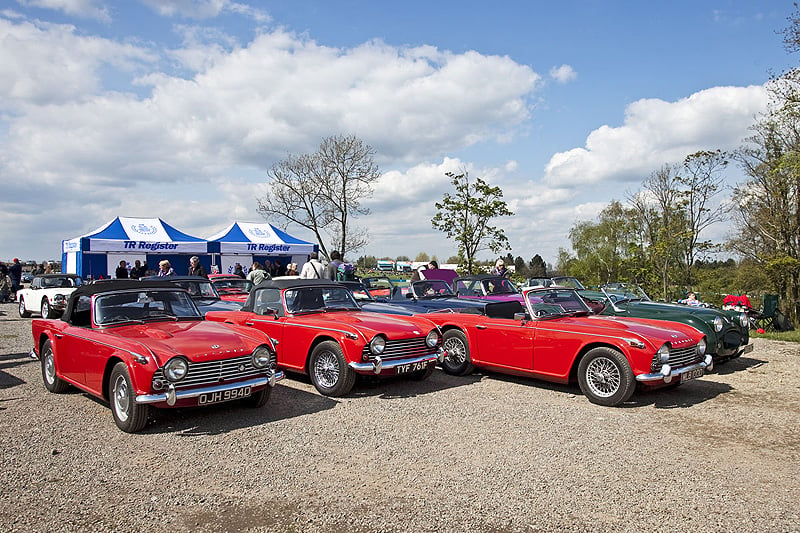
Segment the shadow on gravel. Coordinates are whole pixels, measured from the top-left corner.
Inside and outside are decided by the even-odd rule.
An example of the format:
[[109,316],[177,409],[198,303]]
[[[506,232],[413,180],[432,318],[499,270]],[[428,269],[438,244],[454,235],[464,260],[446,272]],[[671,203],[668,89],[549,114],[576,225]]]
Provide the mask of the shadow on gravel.
[[32,359],[25,353],[21,353],[17,354],[9,354],[0,356],[0,389],[6,389],[21,385],[25,383],[25,381],[4,371],[6,369],[15,368],[24,365],[37,362],[36,360]]
[[407,376],[393,376],[381,378],[359,375],[355,387],[348,397],[372,397],[377,396],[382,399],[392,399],[416,397],[421,395],[433,393],[455,387],[469,385],[481,380],[480,375],[472,375],[460,377],[449,375],[437,368],[427,379],[420,381],[412,379]]
[[750,368],[754,368],[768,363],[763,360],[740,356],[739,358],[730,360],[721,364],[715,364],[714,370],[710,375],[716,374],[723,375],[727,375]]
[[[617,407],[622,408],[632,408],[650,405],[654,407],[663,409],[684,408],[699,404],[733,390],[730,385],[709,380],[712,374],[682,385],[658,389],[647,389],[637,388],[630,400]],[[584,396],[577,384],[564,384],[542,381],[534,378],[518,377],[481,370],[480,373],[494,379],[517,384],[532,386],[537,388],[560,392],[577,396]]]
[[334,408],[339,403],[330,398],[316,394],[279,385],[273,389],[270,399],[264,407],[256,409],[245,407],[237,402],[230,402],[211,406],[169,409],[152,409],[151,414],[151,422],[142,433],[175,433],[185,437],[224,434],[233,430],[261,425],[327,410]]

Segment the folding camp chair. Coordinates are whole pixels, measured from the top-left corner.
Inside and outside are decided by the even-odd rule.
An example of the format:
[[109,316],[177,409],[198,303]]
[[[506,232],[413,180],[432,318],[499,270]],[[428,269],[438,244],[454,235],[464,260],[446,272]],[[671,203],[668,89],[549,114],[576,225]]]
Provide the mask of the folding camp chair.
[[763,305],[759,315],[756,320],[756,327],[771,331],[776,331],[775,322],[775,315],[778,303],[778,295],[774,294],[765,294],[763,300]]

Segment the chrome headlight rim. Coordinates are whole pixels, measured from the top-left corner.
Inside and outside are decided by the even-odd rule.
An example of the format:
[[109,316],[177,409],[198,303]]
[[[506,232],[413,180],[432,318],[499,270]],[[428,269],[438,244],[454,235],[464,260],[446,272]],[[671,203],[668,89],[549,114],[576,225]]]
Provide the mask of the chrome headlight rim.
[[381,355],[385,351],[386,345],[386,338],[381,335],[376,335],[369,343],[369,348],[370,352],[374,355]]
[[657,358],[660,363],[665,364],[669,363],[671,348],[669,343],[665,343],[657,350],[656,355]]
[[724,324],[723,319],[719,316],[715,316],[713,322],[714,328],[716,332],[721,332],[723,328]]
[[184,379],[188,373],[189,367],[188,360],[182,356],[176,356],[167,361],[163,367],[164,378],[173,383],[178,382]]
[[441,341],[441,337],[437,329],[432,329],[427,335],[425,340],[426,344],[429,348],[433,348],[437,346]]
[[251,361],[254,368],[259,369],[268,368],[273,359],[273,354],[267,345],[263,344],[256,347],[251,354]]
[[742,311],[739,315],[739,319],[740,323],[744,328],[748,328],[749,326],[749,319],[746,313]]
[[700,356],[704,356],[706,352],[707,346],[707,342],[705,337],[703,337],[698,343],[696,347],[697,351]]

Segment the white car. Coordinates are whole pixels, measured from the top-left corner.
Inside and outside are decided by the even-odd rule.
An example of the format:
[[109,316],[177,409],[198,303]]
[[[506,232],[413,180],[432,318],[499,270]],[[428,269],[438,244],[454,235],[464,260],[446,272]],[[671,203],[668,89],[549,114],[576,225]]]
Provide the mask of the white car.
[[19,307],[19,316],[25,319],[33,313],[39,314],[44,318],[52,318],[59,317],[64,310],[68,299],[72,292],[83,283],[79,276],[72,274],[43,274],[34,277],[29,287],[18,291],[16,295]]

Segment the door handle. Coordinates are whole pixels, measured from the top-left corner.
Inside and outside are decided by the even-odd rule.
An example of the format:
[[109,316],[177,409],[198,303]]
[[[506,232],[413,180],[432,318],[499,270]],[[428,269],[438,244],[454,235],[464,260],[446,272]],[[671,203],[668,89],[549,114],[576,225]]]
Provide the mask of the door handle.
[[54,334],[54,335],[57,339],[61,339],[63,336],[63,334]]
[[483,325],[478,325],[477,324],[476,329],[484,330],[482,329],[487,329],[487,326]]
[[249,326],[253,326],[254,324],[254,322],[249,321],[244,323],[246,324],[244,325]]

